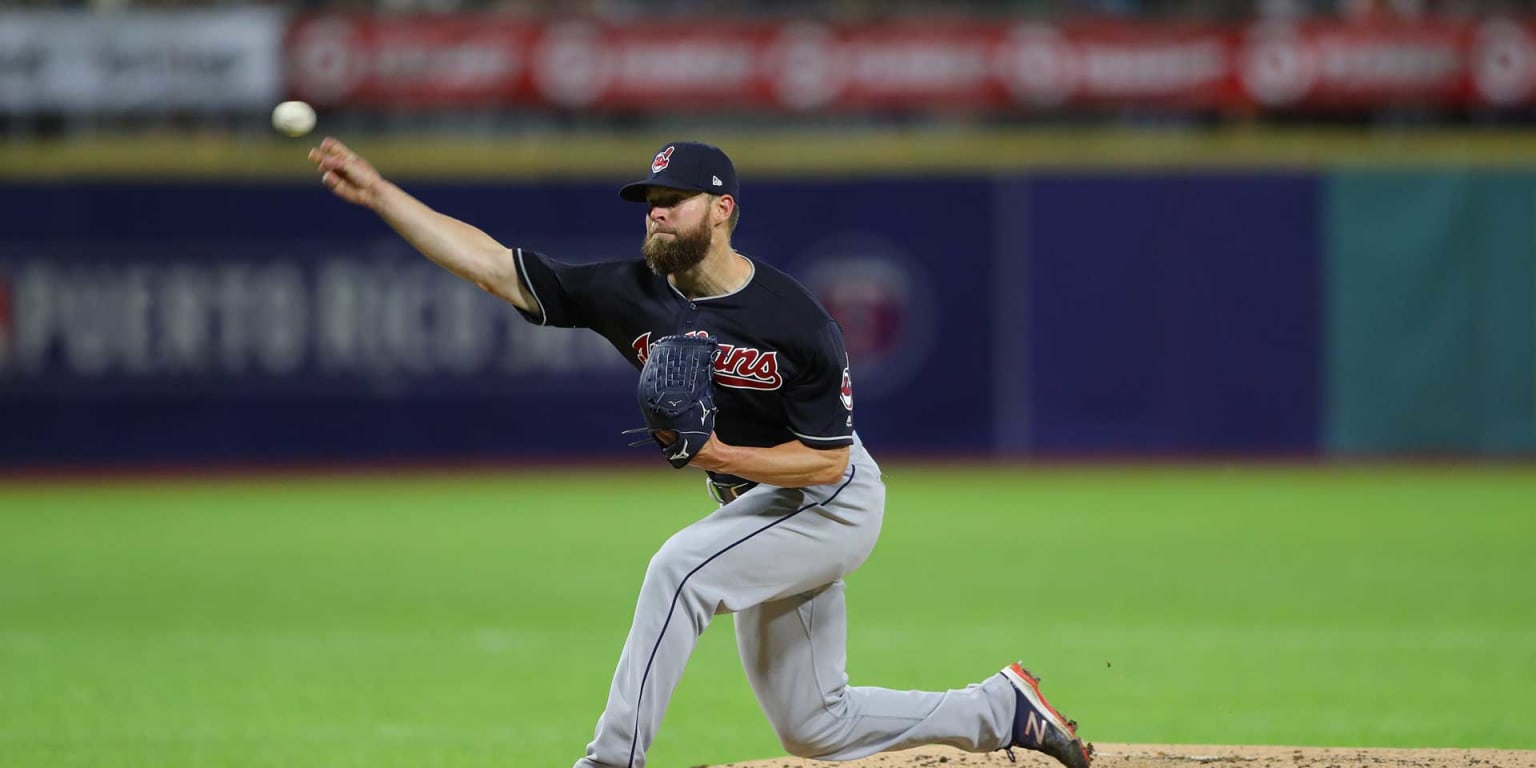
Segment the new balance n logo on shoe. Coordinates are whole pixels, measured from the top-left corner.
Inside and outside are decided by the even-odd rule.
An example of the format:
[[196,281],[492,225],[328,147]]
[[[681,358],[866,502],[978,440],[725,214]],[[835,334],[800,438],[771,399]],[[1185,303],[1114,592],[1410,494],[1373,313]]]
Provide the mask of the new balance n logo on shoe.
[[1028,715],[1021,737],[1027,740],[1033,740],[1035,744],[1043,743],[1046,737],[1047,731],[1049,726],[1046,720],[1032,711]]

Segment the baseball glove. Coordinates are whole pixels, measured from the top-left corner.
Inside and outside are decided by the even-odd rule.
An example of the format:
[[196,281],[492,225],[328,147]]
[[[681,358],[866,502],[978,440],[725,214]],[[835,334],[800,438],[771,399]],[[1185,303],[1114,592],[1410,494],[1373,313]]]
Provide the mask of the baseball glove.
[[[713,362],[718,350],[718,343],[712,336],[665,336],[652,343],[639,378],[637,397],[646,426],[625,431],[624,434],[646,433],[659,447],[674,469],[686,466],[714,432],[716,409],[713,399]],[[648,440],[639,440],[630,446],[645,445]]]

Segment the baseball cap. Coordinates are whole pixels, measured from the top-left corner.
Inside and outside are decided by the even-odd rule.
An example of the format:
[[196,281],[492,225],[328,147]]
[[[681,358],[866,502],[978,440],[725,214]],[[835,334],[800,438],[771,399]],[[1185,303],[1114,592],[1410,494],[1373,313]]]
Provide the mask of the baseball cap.
[[633,202],[645,202],[647,187],[656,187],[739,196],[739,187],[733,164],[727,155],[717,147],[699,142],[674,142],[663,147],[652,158],[649,175],[646,179],[625,185],[620,190],[620,198]]

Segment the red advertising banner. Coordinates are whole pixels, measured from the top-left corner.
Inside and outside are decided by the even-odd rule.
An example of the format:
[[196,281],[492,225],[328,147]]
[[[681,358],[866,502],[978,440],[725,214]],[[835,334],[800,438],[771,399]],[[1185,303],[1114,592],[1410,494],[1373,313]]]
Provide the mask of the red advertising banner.
[[608,110],[1016,110],[1136,106],[1220,111],[1359,110],[1406,104],[1452,109],[1525,105],[1536,101],[1536,23],[1523,20],[1336,22],[1249,26],[1181,23],[907,21],[854,26],[798,22],[651,22],[618,26],[585,21],[539,22],[463,15],[422,17],[319,16],[297,19],[286,34],[289,93],[322,105],[427,108],[507,106]]

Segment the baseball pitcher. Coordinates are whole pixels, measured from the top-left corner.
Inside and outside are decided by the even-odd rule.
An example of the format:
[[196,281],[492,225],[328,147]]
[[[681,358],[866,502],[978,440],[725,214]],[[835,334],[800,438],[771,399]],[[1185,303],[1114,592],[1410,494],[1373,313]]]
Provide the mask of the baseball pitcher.
[[1045,753],[1070,768],[1087,768],[1093,750],[1076,736],[1076,725],[1046,703],[1035,677],[1017,663],[977,684],[939,693],[850,686],[845,670],[846,618],[844,577],[861,565],[872,551],[880,531],[885,495],[880,469],[854,431],[852,378],[840,328],[821,305],[791,276],[731,248],[731,237],[739,218],[740,189],[732,162],[718,147],[677,141],[653,154],[645,178],[620,188],[621,199],[646,206],[643,258],[575,266],[527,249],[508,248],[469,224],[434,211],[393,184],[340,142],[329,137],[309,153],[326,186],[342,199],[371,209],[426,257],[515,306],[529,322],[594,330],[640,370],[638,442],[655,445],[672,467],[702,469],[718,509],[673,535],[650,560],[603,714],[577,768],[640,768],[698,638],[717,614],[734,615],[741,661],[762,708],[789,754],[826,760],[847,760],[936,742],[975,752],[1021,747]]

